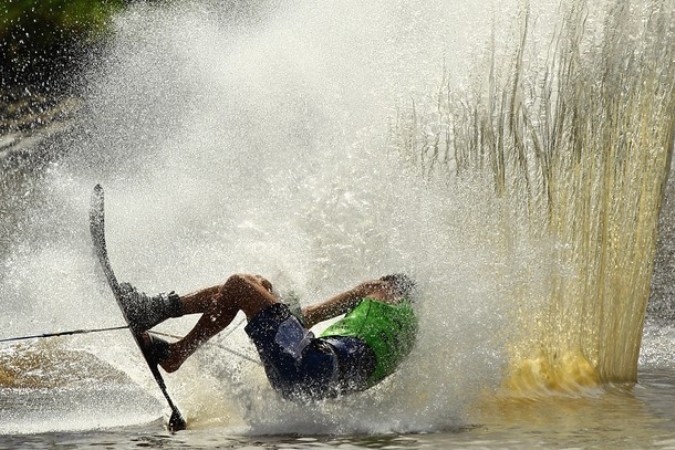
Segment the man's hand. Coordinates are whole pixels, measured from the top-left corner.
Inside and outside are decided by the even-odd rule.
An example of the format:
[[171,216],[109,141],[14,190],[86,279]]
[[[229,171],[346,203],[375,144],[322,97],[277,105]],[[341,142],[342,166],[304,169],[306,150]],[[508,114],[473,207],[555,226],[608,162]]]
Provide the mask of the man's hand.
[[397,274],[395,275],[388,275],[379,279],[367,281],[359,284],[355,287],[332,298],[320,304],[306,307],[302,310],[307,328],[311,328],[314,324],[346,313],[358,305],[358,304],[365,296],[386,303],[396,303],[406,296],[414,286],[414,282],[407,275]]
[[372,280],[364,282],[356,286],[353,290],[356,297],[361,298],[368,297],[388,303],[398,300],[394,294],[393,296],[393,290],[390,282],[381,280]]

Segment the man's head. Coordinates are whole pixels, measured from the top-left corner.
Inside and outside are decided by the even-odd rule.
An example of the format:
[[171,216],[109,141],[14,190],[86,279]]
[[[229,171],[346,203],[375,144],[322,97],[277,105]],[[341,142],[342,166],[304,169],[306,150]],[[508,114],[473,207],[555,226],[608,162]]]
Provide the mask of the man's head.
[[399,273],[395,274],[391,274],[381,277],[380,280],[390,283],[392,294],[397,297],[404,297],[412,300],[416,286],[416,282],[404,273]]

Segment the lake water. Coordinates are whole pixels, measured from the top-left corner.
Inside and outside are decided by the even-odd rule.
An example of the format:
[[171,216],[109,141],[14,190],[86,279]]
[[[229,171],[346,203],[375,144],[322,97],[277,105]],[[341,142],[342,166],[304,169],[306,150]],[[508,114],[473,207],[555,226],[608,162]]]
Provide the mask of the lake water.
[[[605,386],[566,394],[550,392],[524,396],[481,395],[464,412],[449,403],[446,420],[436,421],[427,429],[405,432],[405,411],[387,424],[389,431],[379,431],[367,423],[356,433],[333,428],[335,432],[313,433],[315,416],[325,415],[326,405],[307,406],[302,413],[290,405],[275,399],[271,391],[263,389],[259,401],[278,410],[257,413],[273,417],[268,423],[262,417],[254,418],[252,425],[244,423],[232,413],[243,406],[235,402],[226,407],[219,390],[238,389],[237,385],[211,384],[197,408],[180,394],[177,398],[179,405],[188,406],[189,429],[173,434],[166,431],[164,425],[165,406],[153,388],[142,388],[147,382],[131,383],[128,377],[89,355],[54,352],[59,358],[55,367],[43,359],[40,369],[24,372],[23,387],[0,387],[0,448],[188,448],[378,448],[382,449],[527,448],[564,448],[675,449],[675,370],[672,349],[675,344],[675,328],[650,326],[647,330],[643,347],[638,384],[634,386]],[[335,423],[349,423],[351,419],[347,416],[330,418]],[[411,422],[419,422],[419,411],[409,410]],[[208,377],[193,378],[199,385]],[[45,347],[35,357],[44,359]],[[374,423],[382,419],[374,412]]]
[[[675,449],[675,369],[645,368],[640,371],[640,383],[632,388],[608,388],[576,396],[510,400],[499,400],[496,405],[484,406],[493,409],[464,424],[449,424],[447,428],[421,433],[391,433],[367,435],[307,435],[289,430],[284,434],[264,435],[246,427],[233,427],[214,424],[173,434],[165,432],[161,418],[139,417],[134,411],[138,406],[126,393],[98,391],[96,395],[114,397],[119,395],[128,400],[127,404],[117,401],[113,408],[93,411],[91,416],[84,417],[70,399],[54,404],[60,393],[1,389],[3,429],[18,427],[26,431],[43,427],[53,427],[61,430],[41,433],[1,433],[0,448],[47,448],[58,449],[101,448],[120,449],[143,448],[193,449],[208,448],[312,448],[439,449],[570,448]],[[92,417],[97,417],[99,423],[128,421],[130,425],[99,428],[86,422]],[[70,431],[69,427],[80,422],[86,429]],[[78,395],[65,391],[64,396]]]

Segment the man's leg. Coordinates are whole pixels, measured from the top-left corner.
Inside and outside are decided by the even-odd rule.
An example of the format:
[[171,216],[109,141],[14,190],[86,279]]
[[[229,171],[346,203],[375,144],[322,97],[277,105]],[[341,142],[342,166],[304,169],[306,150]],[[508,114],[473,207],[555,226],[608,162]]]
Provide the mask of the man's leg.
[[203,314],[194,328],[182,339],[169,345],[168,357],[160,361],[160,365],[168,372],[172,372],[178,369],[188,357],[194,353],[201,345],[227,327],[232,321],[239,311],[243,311],[249,320],[261,311],[279,301],[272,293],[272,285],[262,277],[242,274],[237,274],[230,277],[224,284],[204,289],[181,297],[181,315],[194,314]]

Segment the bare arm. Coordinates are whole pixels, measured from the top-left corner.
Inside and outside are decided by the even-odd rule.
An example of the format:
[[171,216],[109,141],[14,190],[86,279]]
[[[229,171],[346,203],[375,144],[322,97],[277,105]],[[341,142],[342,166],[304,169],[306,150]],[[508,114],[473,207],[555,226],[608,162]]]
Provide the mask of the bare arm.
[[318,323],[338,316],[347,313],[357,305],[362,298],[367,297],[371,297],[379,300],[388,301],[390,296],[387,283],[380,280],[373,280],[361,284],[350,290],[337,295],[321,303],[303,308],[302,311],[306,328],[310,328]]

